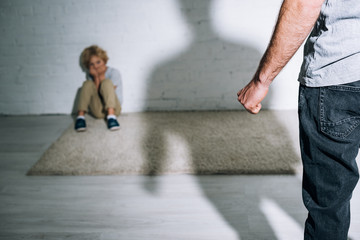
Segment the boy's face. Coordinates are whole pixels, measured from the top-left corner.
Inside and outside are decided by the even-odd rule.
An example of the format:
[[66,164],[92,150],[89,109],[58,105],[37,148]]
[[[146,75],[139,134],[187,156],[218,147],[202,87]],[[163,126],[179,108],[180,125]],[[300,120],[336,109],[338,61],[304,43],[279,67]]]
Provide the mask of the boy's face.
[[106,65],[104,61],[100,58],[99,57],[94,55],[90,58],[89,67],[89,71],[91,75],[95,75],[95,72],[97,75],[101,75],[105,73],[106,71]]

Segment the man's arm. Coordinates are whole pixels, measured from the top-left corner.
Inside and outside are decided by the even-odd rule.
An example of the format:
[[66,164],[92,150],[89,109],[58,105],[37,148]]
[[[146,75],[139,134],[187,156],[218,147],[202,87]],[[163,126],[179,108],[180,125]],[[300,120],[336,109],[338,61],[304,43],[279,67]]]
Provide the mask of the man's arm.
[[322,5],[325,0],[284,0],[280,10],[277,22],[270,42],[259,64],[259,66],[252,80],[243,89],[238,92],[238,100],[245,108],[248,111],[255,114],[259,112],[261,108],[261,102],[265,97],[268,91],[269,86],[274,79],[294,55],[312,29],[319,15]]

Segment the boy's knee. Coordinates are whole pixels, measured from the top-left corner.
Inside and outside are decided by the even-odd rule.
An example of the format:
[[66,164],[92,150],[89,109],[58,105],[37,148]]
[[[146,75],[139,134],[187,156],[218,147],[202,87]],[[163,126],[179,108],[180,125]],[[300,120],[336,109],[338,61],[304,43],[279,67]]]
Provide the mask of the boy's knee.
[[100,94],[103,96],[109,95],[110,94],[115,93],[115,89],[113,84],[111,80],[110,79],[106,79],[102,81],[100,85]]
[[106,92],[109,91],[115,90],[113,83],[110,79],[106,79],[102,81],[100,85],[100,90],[101,92],[106,91]]
[[101,87],[112,87],[113,89],[114,86],[111,80],[109,79],[104,79],[101,83]]
[[95,83],[94,85],[93,81],[87,80],[83,82],[82,89],[87,89],[85,90],[91,89],[95,87]]

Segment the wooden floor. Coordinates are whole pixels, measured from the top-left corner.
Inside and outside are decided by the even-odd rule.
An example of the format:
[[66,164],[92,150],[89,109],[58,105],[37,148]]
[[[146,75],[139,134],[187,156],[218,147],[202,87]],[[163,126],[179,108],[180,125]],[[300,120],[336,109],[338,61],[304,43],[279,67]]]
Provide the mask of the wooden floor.
[[[0,239],[41,239],[58,240],[62,239],[91,240],[99,239],[118,240],[156,239],[183,240],[187,239],[202,240],[269,240],[273,239],[290,240],[302,239],[303,223],[306,217],[306,212],[301,201],[301,180],[299,176],[200,176],[179,175],[155,177],[131,176],[64,177],[60,176],[44,177],[27,177],[26,172],[40,157],[50,144],[60,136],[63,130],[73,122],[70,116],[29,116],[7,117],[1,116],[0,124]],[[352,221],[350,236],[352,240],[360,240],[360,191],[358,186],[354,194],[352,202]]]

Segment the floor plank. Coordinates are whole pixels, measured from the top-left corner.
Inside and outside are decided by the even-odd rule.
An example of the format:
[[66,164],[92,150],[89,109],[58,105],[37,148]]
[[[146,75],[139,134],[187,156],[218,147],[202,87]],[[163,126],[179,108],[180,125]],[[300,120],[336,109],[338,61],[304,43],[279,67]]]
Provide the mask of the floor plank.
[[[53,240],[62,239],[113,240],[164,239],[181,240],[186,239],[213,240],[224,239],[228,240],[285,239],[302,239],[301,235],[306,213],[301,201],[301,180],[299,176],[206,176],[174,175],[153,177],[135,176],[92,176],[73,177],[69,176],[35,177],[26,176],[27,170],[39,159],[41,155],[61,134],[72,122],[71,116],[18,116],[16,117],[0,117],[0,239],[48,239]],[[352,222],[350,235],[353,240],[360,240],[360,196],[358,186],[352,199]]]

